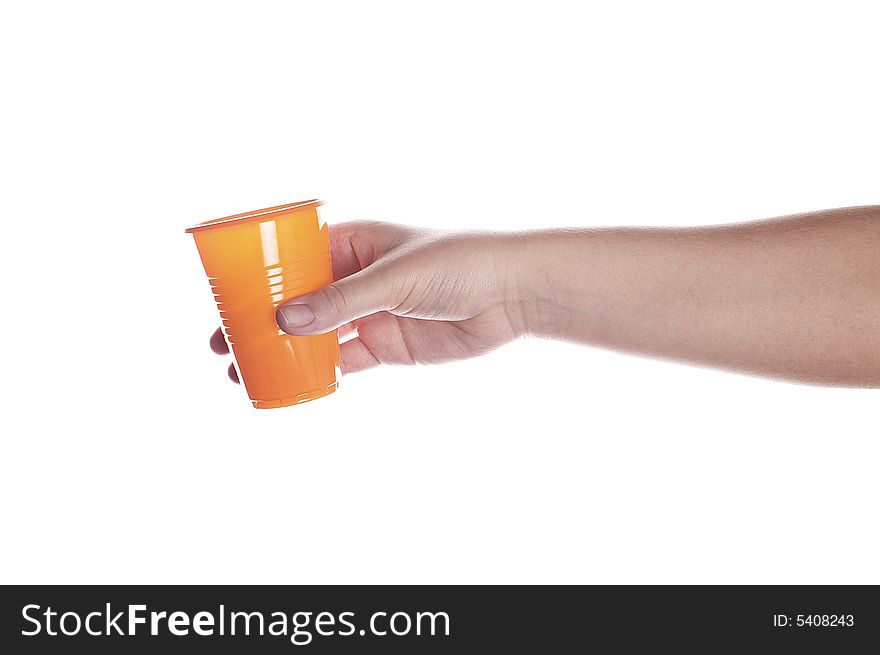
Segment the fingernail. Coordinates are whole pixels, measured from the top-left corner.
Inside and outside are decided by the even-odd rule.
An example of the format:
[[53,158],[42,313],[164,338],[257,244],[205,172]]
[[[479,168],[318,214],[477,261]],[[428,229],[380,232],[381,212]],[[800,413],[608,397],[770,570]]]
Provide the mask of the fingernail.
[[294,304],[284,306],[279,308],[277,317],[279,325],[285,332],[298,328],[304,327],[314,321],[315,315],[308,305]]

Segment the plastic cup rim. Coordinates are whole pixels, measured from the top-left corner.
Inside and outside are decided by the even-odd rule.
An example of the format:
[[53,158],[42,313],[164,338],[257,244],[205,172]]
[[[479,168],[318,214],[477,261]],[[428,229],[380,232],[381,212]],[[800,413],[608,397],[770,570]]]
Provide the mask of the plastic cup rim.
[[263,220],[268,216],[279,214],[290,213],[322,205],[321,201],[317,199],[311,199],[252,211],[204,221],[186,229],[185,233],[191,233],[254,221]]

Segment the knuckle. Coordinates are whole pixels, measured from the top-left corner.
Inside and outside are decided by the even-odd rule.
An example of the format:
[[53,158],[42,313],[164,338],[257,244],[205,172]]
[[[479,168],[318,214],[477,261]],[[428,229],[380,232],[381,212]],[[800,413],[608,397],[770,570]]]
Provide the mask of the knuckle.
[[323,288],[322,293],[323,297],[328,307],[336,314],[344,314],[348,306],[345,295],[341,288],[335,284],[331,284]]

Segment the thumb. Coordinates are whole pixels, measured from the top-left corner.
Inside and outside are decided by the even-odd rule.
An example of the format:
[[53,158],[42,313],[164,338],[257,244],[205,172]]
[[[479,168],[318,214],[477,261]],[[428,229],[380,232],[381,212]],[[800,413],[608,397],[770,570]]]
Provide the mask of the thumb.
[[314,292],[291,299],[280,305],[276,311],[276,319],[280,328],[285,332],[292,335],[314,335],[328,332],[354,320],[381,311],[395,307],[389,273],[384,267],[374,265],[341,279]]

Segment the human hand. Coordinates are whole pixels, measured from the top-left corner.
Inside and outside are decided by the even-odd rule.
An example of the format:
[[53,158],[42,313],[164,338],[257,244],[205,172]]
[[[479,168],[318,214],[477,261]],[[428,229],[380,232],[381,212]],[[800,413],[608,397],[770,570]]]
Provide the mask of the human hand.
[[[330,228],[335,283],[282,304],[276,314],[280,328],[292,335],[315,335],[340,327],[342,368],[347,374],[382,364],[438,363],[482,354],[525,334],[801,382],[830,385],[880,387],[880,265],[880,206],[838,209],[761,221],[692,228],[568,228],[515,233],[458,233],[420,229],[377,222],[352,222]],[[228,352],[219,330],[211,339],[215,351]]]
[[[522,323],[519,316],[504,235],[487,233],[457,233],[416,228],[380,222],[350,222],[330,227],[334,282],[312,293],[285,301],[275,314],[280,328],[291,335],[315,335],[339,328],[342,373],[352,373],[383,364],[425,364],[445,362],[484,354],[522,335]],[[211,338],[211,348],[222,355],[229,352],[219,328]],[[234,366],[229,366],[229,378],[238,381]]]

